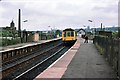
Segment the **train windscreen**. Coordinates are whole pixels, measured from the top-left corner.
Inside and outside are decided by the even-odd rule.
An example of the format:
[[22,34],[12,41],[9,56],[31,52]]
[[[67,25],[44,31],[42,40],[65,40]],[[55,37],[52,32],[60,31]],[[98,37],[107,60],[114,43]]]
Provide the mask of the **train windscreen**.
[[64,32],[64,37],[66,37],[66,32]]
[[71,35],[71,37],[74,37],[74,32],[72,30]]
[[71,32],[67,32],[67,36],[70,37],[71,36]]

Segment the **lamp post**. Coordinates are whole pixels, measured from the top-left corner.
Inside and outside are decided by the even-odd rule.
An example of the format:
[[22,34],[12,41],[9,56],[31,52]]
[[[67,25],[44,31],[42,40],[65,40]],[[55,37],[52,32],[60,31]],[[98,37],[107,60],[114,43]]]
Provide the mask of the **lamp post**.
[[48,26],[46,37],[46,40],[49,39],[49,28],[52,26]]
[[90,22],[93,22],[94,26],[93,26],[95,29],[95,22],[91,20],[87,20]]
[[93,22],[93,24],[95,35],[96,33],[95,22],[94,21],[90,20],[87,20],[92,23]]
[[[23,38],[25,37],[25,42],[29,41],[27,40],[28,34],[26,30],[27,29],[24,29],[23,34],[24,37]],[[25,23],[29,21],[27,20],[22,21]]]
[[23,22],[28,22],[28,20],[24,20]]

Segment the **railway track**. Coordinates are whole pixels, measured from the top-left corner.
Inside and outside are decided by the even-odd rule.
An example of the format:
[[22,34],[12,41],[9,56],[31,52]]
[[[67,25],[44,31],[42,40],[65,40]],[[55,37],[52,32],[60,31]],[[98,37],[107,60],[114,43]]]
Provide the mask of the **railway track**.
[[[45,67],[46,66],[45,63],[46,62],[50,59],[51,59],[53,58],[51,57],[58,55],[56,54],[60,55],[64,54],[62,53],[67,50],[69,48],[65,49],[65,47],[63,47],[62,43],[57,44],[59,43],[56,44],[58,45],[54,44],[52,45],[54,46],[47,46],[47,49],[43,49],[42,47],[42,50],[35,51],[35,53],[31,53],[30,55],[25,55],[24,57],[18,58],[18,60],[16,59],[9,62],[4,63],[2,71],[3,76],[3,80],[6,79],[14,79],[25,78],[29,78],[29,76],[32,80],[35,76],[35,73],[37,72],[35,72],[33,76],[32,75],[28,75],[28,73],[31,74],[35,71],[31,71],[33,70],[37,71],[38,73],[36,75],[37,75],[46,68],[48,67]],[[57,59],[57,57],[52,59],[54,59],[54,60],[53,60],[47,63],[52,63],[55,59]],[[40,69],[40,71],[38,72],[38,69]],[[43,67],[43,62],[44,64],[44,65]],[[59,52],[63,52],[61,53]],[[35,70],[36,68],[37,70]]]
[[65,46],[61,48],[56,52],[54,53],[50,56],[45,59],[34,66],[23,73],[14,78],[13,80],[18,80],[27,79],[32,80],[38,75],[42,72],[56,60],[66,52],[70,47],[65,47]]
[[[29,56],[28,54],[21,56],[23,57],[19,57],[16,59],[17,58],[13,59],[9,60],[11,61],[3,62],[2,65],[2,75],[3,79],[6,79],[16,77],[14,76],[18,75],[23,72],[30,68],[30,67],[35,65],[37,62],[37,61],[41,61],[42,60],[53,53],[54,52],[55,52],[60,48],[58,47],[62,47],[62,42],[60,41],[56,41],[58,42],[53,42],[49,44],[47,43],[41,45],[44,45],[37,50],[33,52],[29,53]],[[49,55],[48,53],[49,51]]]

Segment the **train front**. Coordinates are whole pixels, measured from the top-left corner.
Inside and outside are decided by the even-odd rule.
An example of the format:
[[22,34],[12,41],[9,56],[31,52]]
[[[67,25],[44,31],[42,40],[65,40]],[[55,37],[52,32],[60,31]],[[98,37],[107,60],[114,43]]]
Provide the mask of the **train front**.
[[62,40],[64,44],[74,44],[76,40],[76,34],[75,30],[71,29],[65,29],[64,31],[63,29],[62,36]]

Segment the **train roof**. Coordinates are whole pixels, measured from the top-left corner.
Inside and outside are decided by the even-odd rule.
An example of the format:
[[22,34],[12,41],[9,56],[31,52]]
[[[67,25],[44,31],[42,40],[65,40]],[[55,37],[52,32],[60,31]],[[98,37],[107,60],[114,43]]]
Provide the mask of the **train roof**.
[[63,29],[63,33],[65,31],[76,31],[74,29],[68,28],[64,30]]

